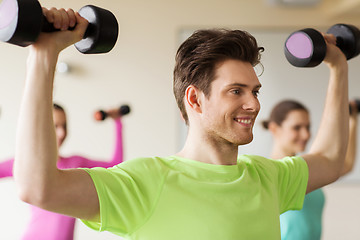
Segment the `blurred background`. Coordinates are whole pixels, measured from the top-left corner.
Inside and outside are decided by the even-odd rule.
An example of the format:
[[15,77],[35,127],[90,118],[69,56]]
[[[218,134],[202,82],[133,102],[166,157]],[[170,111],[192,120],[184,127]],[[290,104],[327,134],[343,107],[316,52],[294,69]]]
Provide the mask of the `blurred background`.
[[[347,23],[360,27],[360,1],[350,0],[194,0],[171,1],[159,0],[146,1],[142,0],[126,1],[95,0],[59,1],[41,0],[41,5],[47,7],[59,7],[78,9],[87,4],[91,4],[105,8],[113,12],[117,18],[120,25],[120,34],[117,44],[110,53],[101,55],[82,55],[73,47],[66,49],[60,56],[59,63],[68,67],[67,71],[57,71],[55,78],[54,100],[64,106],[68,116],[68,137],[62,148],[62,155],[78,154],[95,159],[110,159],[114,139],[112,121],[96,122],[93,118],[94,111],[101,108],[117,107],[121,104],[129,104],[131,111],[130,115],[123,119],[125,160],[143,156],[167,156],[180,150],[186,135],[186,129],[181,120],[172,92],[172,75],[175,54],[180,43],[196,29],[203,28],[224,27],[249,31],[256,37],[260,45],[265,47],[263,58],[264,72],[259,78],[263,86],[259,96],[262,107],[254,132],[254,141],[248,145],[239,148],[239,153],[255,154],[266,156],[270,154],[271,135],[260,127],[260,121],[266,119],[273,105],[284,98],[291,98],[301,101],[309,108],[311,115],[313,137],[317,131],[325,96],[329,71],[323,64],[315,68],[308,69],[292,67],[286,60],[283,53],[283,47],[286,37],[292,32],[309,26],[325,32],[331,25],[338,23]],[[0,42],[0,110],[0,161],[13,157],[15,149],[15,137],[19,106],[23,90],[28,49]],[[348,176],[329,186],[325,187],[326,201],[324,216],[323,239],[360,239],[360,233],[360,167],[357,163],[353,172]],[[18,239],[26,224],[28,216],[28,207],[17,198],[15,185],[12,179],[0,179],[0,213],[1,239]],[[360,57],[349,60],[350,98],[360,98]],[[77,222],[75,239],[120,239],[109,233],[98,233]]]

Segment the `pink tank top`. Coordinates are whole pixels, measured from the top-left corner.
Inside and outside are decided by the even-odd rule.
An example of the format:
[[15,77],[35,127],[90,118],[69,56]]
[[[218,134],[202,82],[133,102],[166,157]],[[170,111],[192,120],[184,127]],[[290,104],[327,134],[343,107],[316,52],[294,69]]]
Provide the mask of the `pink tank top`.
[[[74,236],[75,218],[47,211],[30,205],[31,211],[30,220],[23,234],[22,240],[73,240]],[[104,168],[111,167],[120,163],[123,161],[122,125],[120,119],[115,120],[116,128],[116,136],[115,147],[112,159],[110,162],[91,160],[80,156],[62,157],[59,158],[57,165],[59,169],[77,168],[81,168],[104,167]],[[13,165],[13,159],[11,159],[0,163],[0,178],[7,177],[12,177]]]

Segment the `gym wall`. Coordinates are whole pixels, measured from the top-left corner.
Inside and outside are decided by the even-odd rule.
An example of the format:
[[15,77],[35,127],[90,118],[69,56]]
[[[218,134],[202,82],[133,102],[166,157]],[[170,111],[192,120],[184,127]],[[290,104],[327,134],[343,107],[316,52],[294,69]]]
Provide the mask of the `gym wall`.
[[[175,53],[183,34],[187,34],[196,28],[224,27],[245,29],[254,34],[266,49],[263,58],[265,70],[260,79],[263,85],[260,95],[262,107],[255,130],[255,140],[250,144],[240,148],[240,152],[268,156],[270,149],[271,135],[260,128],[260,121],[268,116],[270,109],[278,100],[289,97],[295,98],[303,102],[310,108],[313,123],[312,130],[314,135],[318,126],[327,83],[327,69],[322,65],[315,69],[297,69],[288,64],[283,55],[282,44],[288,34],[303,27],[313,27],[323,30],[336,22],[348,22],[347,19],[329,19],[316,9],[274,9],[263,4],[263,0],[239,1],[228,0],[218,1],[191,0],[175,1],[156,0],[150,1],[103,1],[97,0],[59,1],[41,0],[41,5],[49,7],[53,6],[78,9],[87,4],[92,4],[111,10],[116,16],[120,24],[120,34],[117,45],[110,53],[103,55],[82,55],[72,46],[61,54],[59,61],[68,63],[72,70],[67,74],[56,73],[54,99],[65,107],[68,115],[69,135],[61,151],[63,155],[80,154],[96,159],[106,159],[110,157],[113,145],[113,125],[111,121],[99,123],[93,119],[93,112],[99,108],[115,107],[126,102],[132,109],[131,114],[123,119],[124,125],[124,138],[125,160],[143,156],[165,156],[181,150],[184,132],[172,92],[172,75]],[[26,61],[28,49],[0,42],[1,85],[0,90],[0,161],[14,155],[16,125],[21,96],[23,91]],[[360,221],[360,209],[355,202],[360,200],[359,185],[359,163],[355,172],[341,182],[329,188],[326,219],[332,219],[324,227],[324,239],[357,239],[360,235],[358,228]],[[16,195],[16,187],[11,179],[0,180],[1,200],[0,208],[2,232],[0,239],[18,239],[26,224],[28,211],[27,205],[19,201]],[[98,233],[89,229],[79,222],[76,227],[76,239],[120,239],[110,233]],[[359,59],[352,59],[350,63],[350,96],[356,96],[360,85],[357,81]],[[339,207],[338,199],[342,205],[341,212],[331,211]],[[347,197],[340,201],[341,195]]]

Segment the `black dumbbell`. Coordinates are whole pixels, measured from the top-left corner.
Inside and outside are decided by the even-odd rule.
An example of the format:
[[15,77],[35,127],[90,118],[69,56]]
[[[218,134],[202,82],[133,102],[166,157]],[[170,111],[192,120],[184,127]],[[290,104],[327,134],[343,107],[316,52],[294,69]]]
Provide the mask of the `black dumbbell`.
[[[58,31],[46,19],[43,14],[40,4],[37,0],[3,0],[0,5],[0,41],[6,42],[20,46],[25,47],[35,42],[41,32],[49,32]],[[119,28],[118,23],[115,17],[110,11],[91,5],[86,5],[79,10],[79,14],[89,22],[88,28],[87,28],[82,40],[76,43],[75,46],[77,50],[84,54],[103,53],[109,52],[114,46],[117,40]]]
[[[360,112],[360,99],[356,99],[354,100],[356,105],[356,107],[359,114]],[[352,113],[352,109],[350,105],[349,104],[350,115]]]
[[[108,113],[103,110],[98,110],[98,111],[94,113],[96,114],[94,116],[95,120],[99,121],[103,121],[104,120],[108,117]],[[122,105],[118,110],[118,112],[119,116],[123,116],[129,113],[130,113],[130,107],[127,105]]]
[[[290,64],[297,67],[314,67],[320,64],[326,56],[326,44],[322,34],[316,30],[311,28],[307,28],[292,33],[286,40],[284,48],[285,55]],[[334,35],[336,38],[336,44],[344,54],[348,60],[356,56],[360,53],[360,33],[359,29],[352,25],[346,24],[335,24],[326,32]]]

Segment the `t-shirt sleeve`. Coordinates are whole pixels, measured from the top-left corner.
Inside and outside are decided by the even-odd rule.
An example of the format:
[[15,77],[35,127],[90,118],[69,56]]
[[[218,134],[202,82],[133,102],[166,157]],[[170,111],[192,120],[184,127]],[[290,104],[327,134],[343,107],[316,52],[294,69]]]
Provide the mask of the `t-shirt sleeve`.
[[145,158],[126,161],[109,169],[101,168],[83,169],[89,173],[94,183],[98,195],[100,207],[100,222],[95,222],[82,220],[85,225],[95,230],[111,232],[120,236],[124,236],[133,232],[146,222],[147,218],[156,204],[163,182],[164,171],[159,163],[153,158]]
[[279,204],[280,214],[286,211],[291,210],[298,210],[302,208],[307,186],[308,180],[308,168],[306,163],[303,158],[299,157],[287,157],[281,160],[277,160],[279,172],[278,177],[278,184]]

